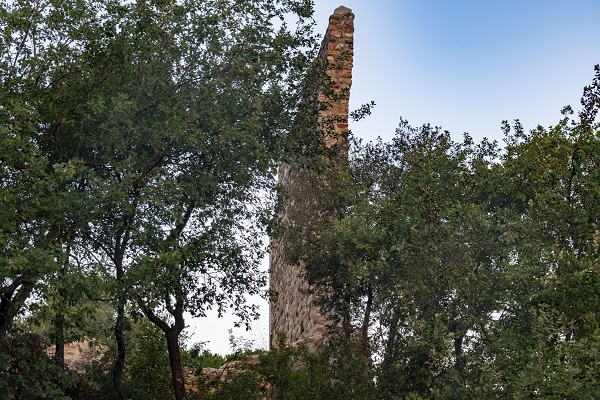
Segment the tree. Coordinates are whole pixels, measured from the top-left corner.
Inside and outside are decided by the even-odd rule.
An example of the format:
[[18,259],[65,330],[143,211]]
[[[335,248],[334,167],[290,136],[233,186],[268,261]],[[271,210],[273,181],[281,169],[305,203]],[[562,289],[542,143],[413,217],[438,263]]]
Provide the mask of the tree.
[[352,292],[363,335],[375,335],[371,349],[382,358],[379,368],[380,388],[389,396],[404,397],[415,393],[425,398],[437,387],[452,386],[454,393],[468,397],[469,371],[466,354],[478,340],[480,327],[485,325],[501,300],[502,277],[498,269],[503,264],[501,246],[494,242],[500,231],[494,223],[497,216],[484,195],[491,185],[489,158],[496,152],[493,144],[483,143],[477,148],[468,136],[463,143],[453,143],[448,133],[429,126],[416,129],[402,123],[392,143],[368,145],[357,151],[354,180],[359,184],[358,200],[349,213],[338,225],[343,238],[337,252],[341,254],[339,268],[346,274],[360,277],[344,290]]
[[595,368],[599,361],[595,349],[598,338],[598,196],[598,66],[595,80],[584,92],[579,120],[572,121],[570,108],[565,109],[565,119],[550,129],[540,127],[526,134],[517,122],[512,133],[506,123],[507,143],[505,150],[485,140],[476,144],[466,135],[462,143],[453,142],[448,132],[427,125],[416,129],[403,122],[391,143],[355,144],[348,171],[333,179],[314,180],[309,197],[315,199],[306,210],[298,209],[299,234],[302,238],[294,257],[302,258],[307,267],[307,275],[327,312],[332,311],[349,322],[342,324],[348,335],[361,337],[363,347],[379,361],[376,366],[377,386],[381,398],[523,398],[560,393],[562,397],[591,397],[598,389]]
[[5,337],[12,323],[41,280],[54,274],[63,268],[66,258],[66,247],[81,226],[81,217],[86,214],[85,197],[80,195],[77,186],[83,175],[76,168],[78,160],[61,158],[58,143],[52,139],[58,137],[59,127],[67,121],[58,116],[63,107],[70,107],[74,102],[59,104],[54,101],[68,76],[63,68],[74,63],[75,55],[67,42],[53,36],[56,31],[72,31],[75,27],[50,11],[48,2],[2,2],[0,12],[3,39],[0,49],[1,80],[0,87],[2,101],[0,108],[2,151],[0,155],[0,184],[2,207],[2,223],[0,230],[2,246],[1,268],[2,294],[0,301],[0,342]]
[[[289,130],[307,81],[301,80],[313,58],[310,30],[311,2],[290,0],[241,2],[233,1],[147,1],[125,2],[106,0],[101,1],[35,2],[10,2],[2,7],[5,35],[3,64],[8,66],[2,89],[10,101],[1,107],[7,128],[2,131],[14,151],[1,156],[6,190],[21,189],[7,198],[19,204],[31,189],[29,182],[48,182],[49,199],[57,199],[58,208],[45,207],[51,214],[39,214],[41,207],[33,207],[32,216],[10,216],[7,221],[46,224],[35,232],[53,232],[51,223],[60,226],[59,254],[68,250],[83,276],[94,272],[109,282],[104,293],[113,301],[117,314],[115,330],[119,353],[114,370],[115,390],[123,398],[120,386],[125,357],[126,305],[133,300],[144,314],[162,330],[167,338],[176,398],[184,397],[178,338],[184,326],[183,311],[202,316],[207,308],[217,307],[220,313],[229,305],[245,321],[255,312],[244,304],[244,293],[257,293],[265,282],[256,265],[263,249],[260,239],[270,216],[271,202],[263,198],[272,184],[271,178],[278,161],[316,141],[306,128],[301,138]],[[26,280],[33,286],[65,265],[52,252],[48,258],[57,265],[51,270],[46,266]],[[25,272],[22,268],[18,276],[5,278],[3,291],[11,291]],[[283,15],[294,14],[300,19],[295,30],[289,31]],[[20,309],[12,294],[3,297],[16,310]],[[41,248],[29,235],[25,239],[36,252]],[[36,173],[50,175],[54,180],[40,178]],[[6,245],[11,252],[20,246]],[[57,243],[55,235],[47,241]]]
[[600,103],[600,69],[596,65],[596,75],[591,85],[585,88],[578,118],[572,118],[573,110],[569,106],[563,110],[564,118],[557,125],[546,129],[541,127],[525,133],[518,122],[511,127],[507,124],[507,150],[504,156],[501,187],[505,190],[507,215],[506,234],[510,248],[511,264],[506,273],[511,279],[512,300],[506,304],[501,317],[493,328],[486,356],[493,352],[496,363],[493,370],[506,393],[514,393],[516,398],[529,398],[534,393],[543,396],[592,398],[598,390],[596,367],[599,361],[597,352],[600,302],[598,296],[599,269],[598,246],[598,172],[600,133],[597,114]]

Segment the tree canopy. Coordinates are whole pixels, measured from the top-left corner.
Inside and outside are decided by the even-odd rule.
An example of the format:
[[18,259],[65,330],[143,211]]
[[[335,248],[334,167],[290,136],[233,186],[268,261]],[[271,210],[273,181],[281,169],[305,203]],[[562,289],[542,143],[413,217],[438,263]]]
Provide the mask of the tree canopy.
[[299,243],[295,257],[304,258],[308,276],[324,307],[352,323],[342,324],[347,336],[360,338],[365,351],[373,356],[380,398],[547,398],[593,398],[598,391],[599,280],[600,276],[598,231],[600,197],[599,161],[600,125],[596,117],[600,106],[600,69],[597,65],[594,82],[583,90],[582,109],[576,117],[569,106],[563,110],[564,118],[557,125],[525,132],[518,121],[511,125],[504,121],[505,147],[485,140],[477,144],[466,134],[462,142],[454,142],[448,132],[428,124],[416,129],[402,121],[392,142],[355,143],[347,172],[335,171],[333,179],[344,184],[331,188],[331,177],[314,181],[324,183],[313,191],[326,193],[324,202],[333,206],[320,212],[298,209],[299,233],[309,239]]
[[[183,365],[194,368],[222,359],[183,348],[185,313],[202,317],[209,309],[237,314],[241,323],[250,321],[258,311],[245,301],[248,294],[264,293],[266,277],[257,267],[265,251],[264,234],[273,227],[276,204],[275,170],[282,160],[324,166],[310,97],[323,81],[316,77],[311,1],[301,0],[65,0],[5,0],[0,5],[0,392],[8,398],[122,398],[159,396],[187,397]],[[295,229],[281,233],[298,244],[289,257],[304,261],[309,279],[325,312],[340,316],[340,337],[333,335],[330,346],[313,353],[283,347],[263,356],[256,371],[198,397],[258,398],[267,392],[280,398],[340,398],[351,399],[596,398],[600,380],[600,127],[597,116],[600,105],[600,69],[591,85],[585,88],[579,113],[567,106],[557,125],[525,131],[518,121],[503,124],[506,144],[474,140],[467,135],[457,143],[448,132],[430,125],[415,128],[402,121],[392,142],[354,143],[348,166],[306,172],[306,183],[295,189],[312,200],[294,211]],[[64,344],[87,336],[105,344],[107,356],[82,375],[64,371]],[[50,339],[57,346],[53,362],[41,352]],[[368,114],[368,105],[355,115]]]
[[[291,128],[314,56],[310,2],[293,0],[244,2],[215,0],[197,1],[41,0],[2,2],[0,19],[2,23],[0,131],[3,148],[0,156],[2,201],[2,295],[0,307],[0,335],[4,339],[16,316],[23,311],[28,300],[39,299],[54,308],[56,346],[65,341],[64,317],[68,303],[96,300],[108,302],[116,312],[114,333],[118,351],[113,373],[117,396],[126,397],[120,386],[126,352],[124,335],[128,322],[126,309],[139,310],[163,331],[167,339],[177,399],[184,397],[178,338],[184,327],[184,311],[201,317],[210,307],[222,312],[229,307],[245,322],[257,314],[245,301],[245,296],[264,290],[265,276],[257,269],[265,248],[262,241],[273,207],[273,176],[278,163],[315,141],[308,128],[299,136]],[[295,18],[298,22],[290,28],[285,19]]]

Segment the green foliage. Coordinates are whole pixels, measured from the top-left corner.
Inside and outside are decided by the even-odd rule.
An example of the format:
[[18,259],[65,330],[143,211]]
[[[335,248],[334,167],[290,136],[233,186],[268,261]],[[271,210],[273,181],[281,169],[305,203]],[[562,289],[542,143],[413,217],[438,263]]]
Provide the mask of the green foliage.
[[[347,174],[338,170],[320,175],[305,173],[310,183],[293,189],[315,201],[291,211],[299,224],[284,235],[306,238],[290,257],[303,260],[325,308],[347,317],[358,330],[345,329],[345,333],[361,333],[358,343],[341,339],[315,353],[281,346],[263,356],[258,371],[268,382],[269,396],[296,399],[309,398],[461,399],[484,398],[595,398],[598,391],[599,260],[600,238],[598,231],[600,129],[595,118],[600,101],[599,74],[591,87],[586,88],[579,120],[572,121],[566,108],[564,120],[548,130],[540,127],[526,134],[516,122],[513,133],[506,123],[507,146],[502,152],[494,142],[475,143],[466,135],[462,143],[453,143],[448,133],[427,125],[416,129],[402,123],[393,142],[357,145]],[[246,382],[247,395],[262,386]],[[371,366],[368,351],[378,361]]]
[[261,362],[258,369],[261,375],[267,379],[270,385],[270,390],[274,398],[297,399],[303,399],[309,397],[309,382],[305,369],[304,371],[305,363],[304,358],[307,354],[307,350],[304,346],[296,347],[285,346],[285,337],[281,335],[278,347],[273,348],[267,353],[260,358]]
[[599,272],[598,242],[600,129],[596,119],[600,101],[600,70],[597,66],[594,83],[585,89],[579,119],[571,120],[572,110],[564,109],[565,118],[550,129],[539,127],[526,134],[518,122],[512,128],[505,122],[506,148],[485,140],[477,145],[467,134],[461,144],[453,141],[448,132],[428,125],[415,129],[403,121],[391,143],[356,143],[347,173],[334,170],[333,177],[316,178],[304,188],[304,197],[316,199],[305,209],[297,207],[295,234],[303,238],[293,256],[307,263],[308,276],[327,311],[343,317],[344,328],[348,333],[359,331],[364,348],[370,349],[375,357],[378,395],[382,398],[423,398],[442,399],[559,397],[592,398],[599,381],[583,360],[596,365],[596,354],[588,344],[596,341],[600,307],[597,288]]
[[239,369],[228,372],[226,378],[219,377],[214,381],[206,382],[200,385],[200,393],[204,393],[198,397],[203,400],[232,399],[233,400],[238,399],[259,400],[264,398],[265,388],[261,381],[261,377],[254,372],[247,369]]
[[[137,399],[152,398],[172,398],[171,372],[168,352],[163,332],[155,325],[146,319],[139,319],[127,329],[125,339],[128,352],[124,373],[122,389],[127,398]],[[79,393],[79,398],[104,400],[116,397],[112,383],[112,367],[117,356],[117,349],[114,342],[106,338],[97,342],[106,349],[101,359],[87,366],[85,376],[94,384]],[[184,366],[192,371],[196,366],[191,357],[184,356],[182,361]]]
[[[245,303],[246,295],[263,294],[266,278],[258,267],[266,249],[262,239],[271,225],[275,206],[273,174],[281,160],[319,165],[291,195],[315,199],[289,214],[299,224],[282,234],[299,244],[289,257],[304,261],[325,312],[340,316],[344,335],[316,353],[281,346],[264,355],[257,369],[242,369],[205,396],[252,399],[267,395],[290,399],[347,399],[594,398],[599,391],[600,345],[600,131],[596,116],[600,107],[600,67],[584,94],[578,116],[568,107],[558,125],[525,132],[519,123],[505,124],[506,148],[486,141],[477,144],[468,136],[459,144],[437,126],[411,127],[403,120],[392,143],[356,143],[348,170],[325,168],[318,133],[313,127],[315,113],[301,96],[323,81],[312,70],[311,2],[298,0],[206,1],[159,1],[79,0],[45,1],[0,1],[0,303],[0,392],[8,398],[184,397],[182,359],[192,370],[223,365],[224,359],[197,348],[180,354],[185,311],[200,317],[213,307],[220,315],[229,309],[247,324],[258,311]],[[91,367],[85,380],[56,366],[42,352],[48,339],[60,343],[87,336],[114,340],[104,361]],[[371,103],[352,114],[356,120],[370,113]],[[284,22],[291,13],[300,20],[294,30]],[[44,338],[30,333],[27,325],[36,323]],[[151,322],[135,322],[142,313]]]
[[45,345],[42,338],[30,332],[20,329],[14,329],[7,338],[8,342],[7,351],[0,353],[0,392],[5,400],[20,399],[53,399],[68,400],[75,391],[81,379],[77,373],[65,371],[54,363],[44,352]]
[[155,325],[145,319],[136,323],[129,332],[127,339],[128,356],[125,371],[125,375],[130,392],[130,397],[139,399],[146,398],[169,398],[172,392],[170,374],[170,367],[166,344],[162,331]]
[[[213,306],[221,314],[230,308],[245,323],[257,315],[255,307],[245,304],[245,295],[263,293],[266,279],[258,266],[266,247],[262,240],[274,207],[272,193],[274,171],[281,159],[291,159],[295,149],[302,158],[311,156],[301,149],[315,148],[318,137],[314,129],[291,128],[303,92],[311,81],[303,79],[314,58],[310,2],[294,0],[268,1],[167,1],[71,0],[60,2],[2,1],[0,10],[2,37],[0,52],[0,138],[4,146],[0,159],[0,258],[0,337],[5,335],[15,317],[36,290],[53,320],[51,335],[59,342],[74,338],[90,316],[78,305],[91,299],[108,301],[116,312],[114,335],[118,351],[115,366],[115,388],[118,393],[125,363],[126,308],[133,303],[166,335],[178,397],[183,397],[179,348],[184,311],[200,317]],[[299,23],[290,29],[284,20],[293,14]]]
[[376,387],[369,358],[362,351],[360,343],[341,337],[336,337],[328,346],[309,351],[305,346],[293,347],[285,346],[282,338],[280,345],[260,355],[259,362],[248,362],[242,358],[230,364],[217,376],[212,379],[201,379],[206,395],[202,399],[278,399],[313,400],[346,399],[367,400],[376,398]]
[[194,370],[196,375],[200,375],[202,368],[218,368],[225,364],[226,360],[223,356],[209,351],[203,348],[203,343],[196,343],[189,349],[184,352],[184,364],[188,366],[193,370]]
[[331,342],[325,347],[314,353],[308,353],[306,357],[308,381],[307,390],[304,395],[306,399],[353,399],[357,400],[362,399],[366,400],[378,398],[374,373],[369,355],[365,353],[362,344],[358,341],[341,336],[331,337]]

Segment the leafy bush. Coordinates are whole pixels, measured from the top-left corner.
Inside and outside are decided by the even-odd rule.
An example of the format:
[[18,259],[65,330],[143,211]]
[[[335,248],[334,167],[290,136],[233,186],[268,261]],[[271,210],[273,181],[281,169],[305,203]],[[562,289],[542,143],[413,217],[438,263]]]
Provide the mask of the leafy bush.
[[79,383],[80,378],[77,373],[63,370],[50,359],[44,351],[45,345],[42,337],[20,328],[11,331],[7,337],[6,342],[2,344],[0,355],[0,391],[3,400],[22,399],[71,399],[70,395],[75,391]]

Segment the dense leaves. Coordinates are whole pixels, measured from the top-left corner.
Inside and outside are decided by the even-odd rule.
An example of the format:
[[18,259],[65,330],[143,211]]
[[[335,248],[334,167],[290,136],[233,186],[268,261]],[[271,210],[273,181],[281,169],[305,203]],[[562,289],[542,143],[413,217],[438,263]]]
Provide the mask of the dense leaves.
[[[202,367],[220,365],[224,360],[199,349],[181,352],[184,313],[203,317],[208,310],[231,311],[244,323],[256,316],[257,309],[245,302],[247,295],[264,293],[266,277],[258,269],[275,208],[274,172],[282,160],[325,167],[311,102],[306,100],[323,81],[312,76],[311,2],[299,0],[206,1],[17,0],[0,2],[0,391],[10,398],[69,398],[186,397],[183,364],[199,375]],[[294,227],[280,234],[295,244],[289,258],[302,261],[325,312],[340,316],[341,336],[333,336],[330,345],[316,352],[281,347],[263,356],[257,367],[232,376],[230,384],[209,388],[198,397],[349,399],[595,398],[600,390],[600,129],[597,116],[600,105],[600,68],[596,67],[596,77],[584,93],[578,115],[568,106],[556,126],[525,131],[518,122],[503,124],[505,143],[475,142],[467,135],[458,143],[444,130],[427,125],[415,129],[403,120],[392,142],[355,143],[348,168],[344,165],[297,173],[306,180],[287,195],[312,199],[289,211]],[[88,336],[107,345],[106,356],[81,376],[63,369],[63,344]],[[41,351],[51,340],[57,347],[52,361]],[[369,114],[372,103],[352,115],[357,120]],[[299,21],[291,30],[285,21]]]
[[550,129],[539,127],[526,134],[517,120],[512,127],[505,122],[506,147],[485,140],[477,144],[467,135],[461,143],[454,142],[449,133],[428,125],[415,129],[403,121],[391,143],[355,143],[348,173],[338,171],[316,179],[304,189],[320,200],[296,212],[299,226],[294,229],[304,238],[293,256],[305,260],[308,276],[326,309],[342,317],[341,326],[348,336],[358,336],[376,362],[377,387],[382,398],[548,398],[593,398],[599,389],[597,345],[600,318],[598,232],[600,196],[599,156],[600,132],[596,117],[600,103],[600,72],[597,66],[593,84],[585,88],[579,117],[573,120],[571,108],[564,108],[564,119]]
[[[273,209],[273,175],[280,160],[291,158],[292,149],[316,148],[316,129],[290,129],[304,91],[311,88],[304,78],[314,58],[310,2],[292,0],[243,2],[214,0],[198,1],[39,0],[1,2],[0,95],[0,133],[3,146],[0,157],[1,259],[0,338],[4,343],[8,330],[27,302],[34,299],[54,317],[52,336],[57,344],[57,362],[64,341],[72,339],[70,317],[85,321],[87,316],[72,312],[77,304],[91,300],[108,302],[115,311],[114,332],[117,348],[113,377],[116,396],[124,398],[122,386],[126,354],[125,332],[129,324],[126,309],[142,313],[160,329],[167,339],[176,397],[185,398],[178,338],[185,326],[184,311],[200,317],[215,307],[220,315],[229,307],[244,323],[257,315],[254,307],[245,304],[246,295],[264,292],[265,276],[257,268],[265,251],[264,234]],[[298,20],[294,27],[287,27],[286,18]]]

